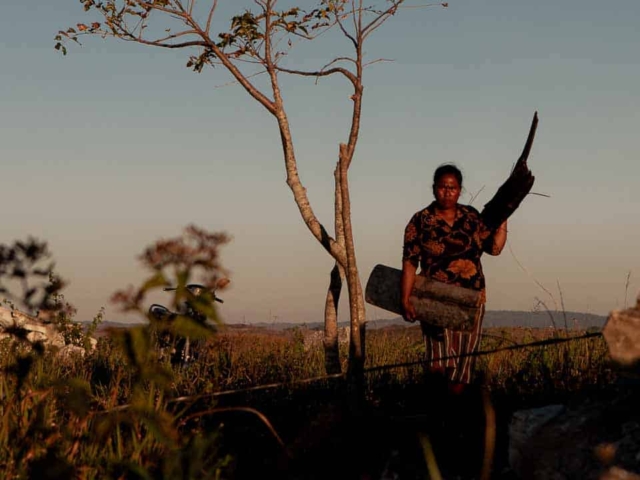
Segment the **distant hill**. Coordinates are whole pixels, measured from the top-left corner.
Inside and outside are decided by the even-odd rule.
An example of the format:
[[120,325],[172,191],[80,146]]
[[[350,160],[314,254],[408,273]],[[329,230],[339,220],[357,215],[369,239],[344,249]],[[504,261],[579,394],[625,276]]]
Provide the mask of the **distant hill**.
[[[554,322],[557,328],[565,328],[565,318],[569,329],[577,328],[585,329],[603,327],[607,317],[583,312],[543,312],[523,311],[498,310],[485,312],[483,327],[522,327],[543,328],[553,326]],[[297,328],[314,329],[322,329],[324,326],[322,322],[306,323],[278,322],[260,322],[256,323],[240,324],[232,323],[227,325],[232,328],[251,327],[277,331]],[[367,329],[373,329],[391,327],[406,327],[414,325],[406,322],[399,316],[394,318],[377,320],[367,322]],[[134,323],[123,323],[107,321],[102,323],[99,330],[102,331],[108,328],[120,328],[134,326]],[[340,326],[348,327],[348,322],[341,322]]]
[[589,313],[575,312],[545,312],[540,311],[536,312],[516,311],[486,311],[484,319],[484,327],[510,327],[514,326],[535,327],[551,327],[555,325],[558,328],[565,328],[565,317],[566,319],[566,326],[571,329],[576,328],[588,328],[593,327],[602,328],[608,317]]
[[[554,322],[557,328],[565,328],[565,315],[568,328],[599,328],[603,327],[607,317],[598,315],[580,312],[553,312],[549,313],[544,312],[498,310],[496,311],[487,311],[484,318],[483,327],[522,327],[543,328],[553,326]],[[297,323],[271,323],[261,322],[246,325],[273,330],[283,330],[295,328],[322,329],[324,324],[320,322],[303,324]],[[395,326],[399,327],[412,325],[399,317],[377,320],[367,322],[367,329],[373,329]],[[348,322],[341,322],[339,326],[348,326]]]

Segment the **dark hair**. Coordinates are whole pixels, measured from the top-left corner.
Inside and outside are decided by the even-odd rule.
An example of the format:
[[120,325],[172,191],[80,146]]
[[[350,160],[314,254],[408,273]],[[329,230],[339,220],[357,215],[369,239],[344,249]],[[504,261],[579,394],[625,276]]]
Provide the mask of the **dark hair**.
[[441,165],[435,170],[433,180],[433,184],[434,188],[438,181],[445,175],[453,175],[457,180],[460,186],[462,187],[463,179],[462,173],[458,167],[453,164],[449,163]]

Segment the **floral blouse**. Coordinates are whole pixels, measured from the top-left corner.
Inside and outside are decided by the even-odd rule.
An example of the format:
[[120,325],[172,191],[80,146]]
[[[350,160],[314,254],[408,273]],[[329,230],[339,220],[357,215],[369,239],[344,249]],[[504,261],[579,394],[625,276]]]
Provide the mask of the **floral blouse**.
[[495,250],[492,232],[484,225],[478,211],[470,206],[458,204],[455,219],[452,226],[448,225],[444,219],[436,215],[436,203],[434,202],[414,215],[406,227],[404,235],[403,261],[407,260],[416,266],[420,265],[420,274],[450,284],[481,291],[485,290],[485,280],[480,259],[483,252],[495,255],[500,252]]

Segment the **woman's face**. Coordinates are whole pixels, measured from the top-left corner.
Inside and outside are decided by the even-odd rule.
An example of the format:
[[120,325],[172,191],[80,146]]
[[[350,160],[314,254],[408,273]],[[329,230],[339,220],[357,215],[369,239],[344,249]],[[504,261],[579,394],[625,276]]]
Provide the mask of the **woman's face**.
[[461,191],[461,186],[456,177],[452,174],[445,174],[440,177],[434,186],[434,193],[438,206],[444,209],[453,208],[457,204]]

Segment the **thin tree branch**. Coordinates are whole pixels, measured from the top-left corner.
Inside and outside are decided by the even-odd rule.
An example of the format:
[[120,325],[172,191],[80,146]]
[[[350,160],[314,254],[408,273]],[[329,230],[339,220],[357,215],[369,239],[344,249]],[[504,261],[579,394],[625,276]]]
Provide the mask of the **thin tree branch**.
[[208,14],[207,19],[205,32],[206,31],[208,35],[210,30],[213,18],[215,11],[217,8],[218,4],[218,0],[214,0],[211,8]]
[[388,62],[394,62],[395,60],[390,59],[386,59],[380,58],[367,63],[363,64],[363,68],[365,68],[372,65],[377,63]]
[[146,27],[146,18],[141,16],[136,24],[131,31],[133,33],[139,30],[139,34],[140,36]]
[[[356,72],[354,86],[354,93],[351,98],[353,102],[352,118],[350,131],[347,146],[346,159],[346,169],[349,168],[355,152],[355,148],[358,140],[360,125],[362,106],[363,88],[362,84],[363,72],[363,56],[362,47],[364,40],[361,28],[361,23],[359,22],[358,36],[355,48],[356,50]],[[360,0],[360,6],[362,6],[362,0]]]
[[[169,35],[165,37],[154,40],[154,42],[163,43],[173,39],[188,35],[198,35],[198,32],[194,30],[185,30],[185,31],[174,34]],[[138,37],[136,38],[140,38],[142,37]]]
[[480,193],[484,190],[485,186],[484,185],[474,194],[473,194],[469,201],[469,205],[473,204],[473,203]]
[[186,22],[197,31],[199,36],[206,42],[206,47],[208,47],[219,60],[222,64],[243,87],[248,93],[268,110],[271,114],[276,115],[276,109],[273,101],[267,97],[254,86],[223,51],[217,45],[192,17],[187,17]]
[[284,67],[276,66],[274,67],[279,71],[286,73],[293,74],[301,76],[318,77],[322,77],[329,76],[334,74],[339,73],[343,75],[350,80],[351,84],[357,85],[357,79],[355,75],[351,72],[346,69],[338,67],[333,68],[328,70],[312,71],[305,71],[289,69]]
[[441,7],[447,8],[448,6],[448,2],[443,2],[439,3],[435,3],[419,5],[413,5],[399,6],[398,9],[410,9],[427,8],[437,6],[443,6]]
[[206,42],[202,40],[193,41],[180,43],[160,43],[157,41],[151,40],[147,40],[143,38],[134,36],[129,34],[127,38],[118,37],[118,35],[112,34],[107,34],[112,37],[120,38],[125,41],[136,42],[144,45],[155,46],[170,49],[176,49],[190,47],[206,47],[208,46]]
[[[178,9],[185,14],[189,15],[188,14],[187,9],[183,6],[181,0],[172,0],[175,4]],[[186,0],[189,1],[191,0]]]
[[335,12],[335,20],[340,29],[345,37],[350,40],[354,47],[355,48],[357,48],[357,42],[355,38],[348,32],[342,23],[340,18],[339,16],[339,12]]
[[183,20],[187,18],[184,13],[182,13],[178,10],[171,9],[165,7],[160,4],[156,3],[142,2],[142,1],[138,4],[143,8],[156,11],[161,11],[175,17],[177,19],[181,19]]
[[336,58],[323,67],[322,70],[323,70],[333,64],[342,61],[346,61],[354,63],[352,64],[357,64],[356,60],[353,59],[349,57],[336,57]]
[[351,5],[352,9],[350,13],[350,15],[352,18],[354,31],[358,32],[358,22],[356,16],[356,11],[360,10],[356,6],[356,1],[358,0],[351,0]]
[[[271,24],[272,0],[267,0],[265,4],[265,9],[263,12],[265,16],[264,46],[265,54],[265,59],[267,71],[272,78],[272,84],[275,90],[277,90],[277,81],[275,75],[274,66],[272,57]],[[274,99],[277,103],[279,101],[278,96],[276,91],[274,91]]]
[[391,16],[397,11],[399,5],[404,0],[399,0],[393,2],[391,7],[381,12],[368,24],[361,30],[363,40],[367,38],[369,34],[378,28]]
[[[213,87],[214,89],[223,88],[228,86],[240,84],[237,80],[234,80],[223,84],[217,85]],[[252,78],[266,73],[265,71],[261,71],[250,75],[247,75],[246,78]],[[219,61],[215,63],[219,64]]]

